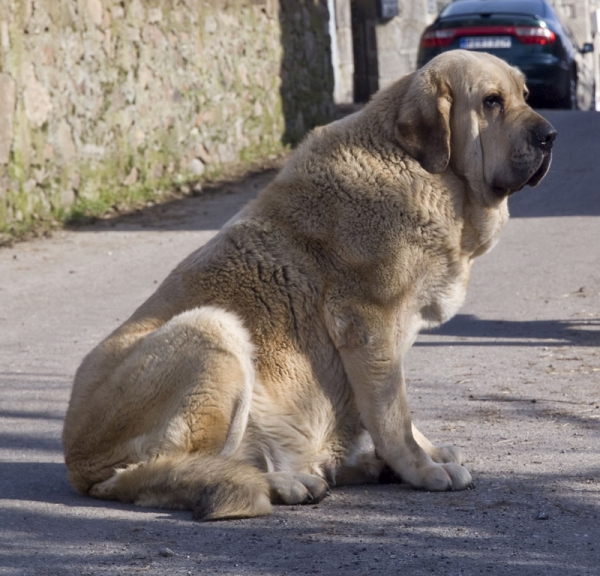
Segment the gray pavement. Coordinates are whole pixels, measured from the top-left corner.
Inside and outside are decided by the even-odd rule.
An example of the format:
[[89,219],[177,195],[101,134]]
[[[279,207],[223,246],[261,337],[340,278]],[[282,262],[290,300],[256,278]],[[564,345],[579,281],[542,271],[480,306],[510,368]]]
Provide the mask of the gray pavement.
[[85,353],[129,315],[183,257],[205,241],[274,175],[267,172],[196,197],[0,250],[0,574],[22,575],[205,574],[254,575],[304,574],[409,575],[600,575],[600,113],[544,112],[559,131],[553,166],[545,181],[537,189],[526,189],[511,199],[511,219],[496,249],[476,262],[466,304],[457,317],[437,331],[421,335],[407,359],[407,374],[414,419],[434,441],[452,442],[463,447],[477,488],[457,493],[420,493],[395,484],[337,489],[318,506],[279,507],[267,518],[209,524],[194,523],[190,513],[145,509],[84,498],[74,493],[67,482],[60,444],[61,429],[74,371]]

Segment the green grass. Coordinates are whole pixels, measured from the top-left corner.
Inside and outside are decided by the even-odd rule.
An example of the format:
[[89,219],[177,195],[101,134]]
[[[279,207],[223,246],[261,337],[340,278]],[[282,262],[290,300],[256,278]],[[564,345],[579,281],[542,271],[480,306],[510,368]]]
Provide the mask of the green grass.
[[279,160],[290,152],[291,148],[280,144],[262,143],[242,151],[238,162],[226,165],[209,165],[202,176],[181,180],[173,176],[167,177],[147,183],[143,181],[128,187],[117,184],[112,186],[107,185],[99,189],[95,197],[79,196],[70,208],[53,207],[49,214],[32,216],[25,213],[23,220],[0,223],[0,246],[22,240],[43,235],[51,231],[67,226],[90,224],[98,218],[127,212],[145,207],[148,202],[161,203],[187,195],[194,184],[209,185],[212,189],[222,181],[240,180],[255,172],[273,168]]
[[158,192],[165,189],[170,190],[175,190],[175,184],[167,179],[154,182],[150,185],[141,183],[126,187],[108,187],[101,190],[97,198],[78,197],[72,207],[63,214],[60,220],[63,224],[87,224],[111,211],[122,212],[137,208],[149,201],[162,200],[163,194]]

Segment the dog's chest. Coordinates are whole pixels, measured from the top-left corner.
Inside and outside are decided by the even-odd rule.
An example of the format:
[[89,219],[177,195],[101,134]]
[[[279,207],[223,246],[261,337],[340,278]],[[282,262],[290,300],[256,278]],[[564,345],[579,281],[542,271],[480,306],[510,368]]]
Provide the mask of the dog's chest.
[[444,282],[434,284],[428,288],[423,296],[423,303],[419,311],[421,322],[421,329],[432,328],[438,326],[452,318],[458,311],[463,304],[465,300],[471,265],[466,261],[457,266],[458,271],[446,277]]

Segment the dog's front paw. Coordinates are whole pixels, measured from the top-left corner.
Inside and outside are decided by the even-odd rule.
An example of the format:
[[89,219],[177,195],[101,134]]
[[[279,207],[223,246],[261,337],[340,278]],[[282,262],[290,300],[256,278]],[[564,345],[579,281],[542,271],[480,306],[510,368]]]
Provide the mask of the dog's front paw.
[[433,464],[427,467],[423,472],[420,479],[415,482],[411,482],[415,487],[430,491],[463,490],[469,488],[472,484],[472,477],[466,468],[454,462],[440,464]]

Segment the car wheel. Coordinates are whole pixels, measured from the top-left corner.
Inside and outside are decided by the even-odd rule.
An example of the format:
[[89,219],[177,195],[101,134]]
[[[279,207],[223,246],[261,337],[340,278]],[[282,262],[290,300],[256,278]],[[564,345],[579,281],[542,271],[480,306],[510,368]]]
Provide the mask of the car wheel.
[[591,111],[596,111],[596,86],[594,82],[592,86],[591,101],[589,109]]
[[572,110],[578,110],[577,89],[577,79],[574,73],[572,73],[569,78],[569,82],[567,92],[563,99],[560,100],[558,104],[560,108]]

